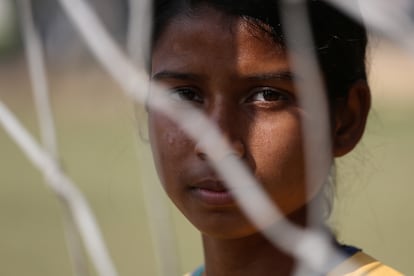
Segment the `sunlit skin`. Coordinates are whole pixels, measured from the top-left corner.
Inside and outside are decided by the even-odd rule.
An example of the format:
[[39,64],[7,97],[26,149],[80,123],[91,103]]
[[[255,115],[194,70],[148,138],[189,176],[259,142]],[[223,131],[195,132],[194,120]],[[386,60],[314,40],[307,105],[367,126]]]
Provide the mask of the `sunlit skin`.
[[[152,80],[161,83],[169,90],[168,94],[171,102],[185,101],[204,112],[220,129],[233,147],[235,153],[247,166],[283,214],[296,224],[305,225],[306,208],[311,198],[307,195],[301,129],[301,124],[306,114],[299,106],[294,84],[294,77],[284,50],[269,38],[264,32],[253,27],[240,19],[231,17],[211,8],[205,7],[197,11],[197,16],[179,16],[168,25],[157,41],[153,49],[151,75]],[[202,234],[207,275],[268,275],[270,270],[276,275],[290,275],[294,260],[268,243],[244,216],[209,163],[207,154],[174,123],[167,117],[149,108],[149,132],[157,169],[167,194],[179,209]],[[353,147],[344,142],[333,151],[347,152]],[[334,129],[340,129],[342,115],[338,114]],[[322,180],[320,186],[314,187],[315,193],[322,188]],[[343,117],[349,117],[345,111]]]

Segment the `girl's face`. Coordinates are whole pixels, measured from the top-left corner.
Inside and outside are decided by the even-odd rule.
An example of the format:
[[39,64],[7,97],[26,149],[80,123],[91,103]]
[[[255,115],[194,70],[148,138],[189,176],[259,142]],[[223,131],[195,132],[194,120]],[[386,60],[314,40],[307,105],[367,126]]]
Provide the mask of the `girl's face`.
[[[210,8],[204,8],[192,16],[181,16],[174,19],[166,28],[153,49],[151,77],[153,81],[161,83],[168,88],[171,102],[186,101],[204,112],[220,129],[233,146],[235,151],[245,163],[271,198],[284,214],[288,216],[306,205],[309,199],[306,191],[301,129],[301,124],[305,114],[298,105],[291,72],[287,58],[282,48],[274,43],[262,30],[254,28],[241,19],[234,18]],[[184,215],[203,233],[225,238],[235,238],[244,236],[257,232],[245,218],[228,191],[210,165],[204,152],[172,121],[160,113],[149,109],[149,123],[150,137],[157,169],[167,193]],[[321,188],[316,186],[311,194],[315,194]]]

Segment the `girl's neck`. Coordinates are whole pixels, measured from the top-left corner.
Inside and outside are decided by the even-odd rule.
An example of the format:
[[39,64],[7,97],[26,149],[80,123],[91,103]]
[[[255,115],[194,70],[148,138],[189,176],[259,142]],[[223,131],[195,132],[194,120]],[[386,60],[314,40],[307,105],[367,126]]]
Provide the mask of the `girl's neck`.
[[239,239],[219,239],[203,236],[203,240],[205,259],[205,276],[235,275],[239,276],[246,275],[270,275],[269,272],[273,275],[290,275],[294,266],[294,259],[275,247],[265,238],[259,233]]
[[[205,276],[238,275],[236,276],[251,275],[259,276],[264,275],[292,275],[295,264],[295,260],[291,256],[280,250],[272,244],[259,232],[246,237],[235,239],[222,239],[209,236],[203,235],[203,241],[205,260]],[[290,216],[289,220],[300,227],[306,227],[306,207],[299,210]]]

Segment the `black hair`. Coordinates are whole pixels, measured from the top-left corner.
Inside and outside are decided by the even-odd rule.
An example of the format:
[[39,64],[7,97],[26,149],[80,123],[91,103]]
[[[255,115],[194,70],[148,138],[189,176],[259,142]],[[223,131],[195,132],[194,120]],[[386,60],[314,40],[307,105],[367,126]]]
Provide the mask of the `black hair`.
[[[346,97],[349,88],[357,80],[366,80],[365,58],[367,41],[367,35],[364,26],[326,3],[319,0],[308,0],[307,2],[311,27],[315,43],[314,47],[327,87],[329,100]],[[230,16],[240,17],[253,26],[261,28],[268,33],[275,42],[284,47],[285,43],[280,17],[280,5],[278,0],[154,0],[153,19],[152,45],[154,45],[166,27],[176,16],[192,12],[204,4],[226,13]]]

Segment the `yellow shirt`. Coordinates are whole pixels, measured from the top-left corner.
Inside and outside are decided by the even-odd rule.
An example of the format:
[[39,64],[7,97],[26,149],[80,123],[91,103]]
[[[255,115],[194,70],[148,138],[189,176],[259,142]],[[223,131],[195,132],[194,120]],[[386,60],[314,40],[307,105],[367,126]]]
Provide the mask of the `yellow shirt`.
[[[403,274],[397,271],[392,268],[381,263],[377,260],[366,254],[361,251],[356,253],[337,266],[330,272],[325,276],[403,276]],[[203,269],[199,269],[197,273],[193,274],[189,273],[184,275],[185,276],[201,275]]]
[[362,252],[358,252],[347,259],[332,270],[327,276],[402,276],[403,274],[381,263],[370,256]]

